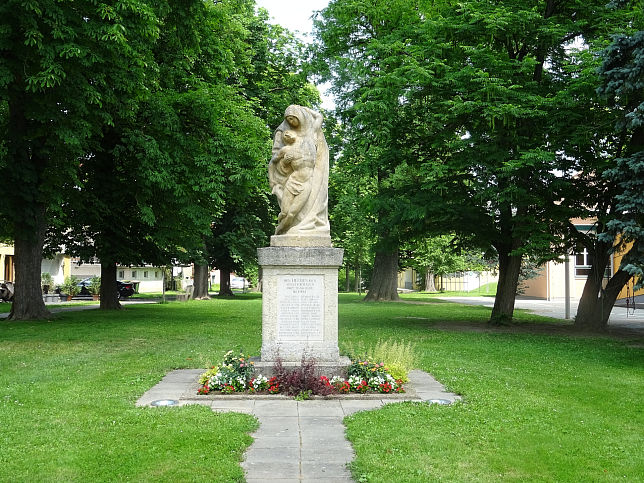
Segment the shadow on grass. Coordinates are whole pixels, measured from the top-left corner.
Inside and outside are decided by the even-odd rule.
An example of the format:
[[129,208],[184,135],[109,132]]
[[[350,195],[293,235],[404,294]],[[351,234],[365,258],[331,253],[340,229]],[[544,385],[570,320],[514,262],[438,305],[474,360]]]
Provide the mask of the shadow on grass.
[[573,325],[573,321],[536,315],[525,309],[515,309],[512,322],[504,325],[497,325],[490,323],[491,308],[480,305],[471,305],[430,298],[409,300],[408,295],[399,302],[363,302],[363,296],[356,294],[340,294],[339,301],[341,308],[341,322],[349,319],[351,328],[385,327],[399,331],[405,331],[421,329],[456,332],[467,332],[491,334],[510,334],[531,335],[614,338],[631,341],[644,341],[644,335],[641,330],[609,326],[605,331],[599,332],[580,331]]

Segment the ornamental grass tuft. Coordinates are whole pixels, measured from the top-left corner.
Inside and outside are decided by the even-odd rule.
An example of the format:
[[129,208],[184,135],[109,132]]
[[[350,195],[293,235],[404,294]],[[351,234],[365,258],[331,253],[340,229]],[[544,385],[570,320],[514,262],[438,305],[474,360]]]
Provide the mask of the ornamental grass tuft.
[[414,363],[418,361],[415,355],[415,344],[410,341],[395,340],[392,337],[385,340],[379,338],[376,343],[365,348],[363,345],[354,346],[351,344],[347,344],[347,350],[352,360],[365,360],[383,364],[394,379],[408,382],[408,374],[410,370],[414,368]]

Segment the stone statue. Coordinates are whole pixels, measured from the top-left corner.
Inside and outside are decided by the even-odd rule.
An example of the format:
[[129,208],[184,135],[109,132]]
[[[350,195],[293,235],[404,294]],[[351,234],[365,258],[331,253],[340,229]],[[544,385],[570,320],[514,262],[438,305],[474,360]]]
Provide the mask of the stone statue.
[[330,231],[328,216],[328,191],[329,157],[328,147],[321,128],[323,119],[321,114],[308,108],[291,104],[285,111],[284,120],[276,130],[274,135],[273,154],[268,167],[269,180],[272,191],[277,197],[281,210],[278,219],[275,235],[283,235],[329,237]]

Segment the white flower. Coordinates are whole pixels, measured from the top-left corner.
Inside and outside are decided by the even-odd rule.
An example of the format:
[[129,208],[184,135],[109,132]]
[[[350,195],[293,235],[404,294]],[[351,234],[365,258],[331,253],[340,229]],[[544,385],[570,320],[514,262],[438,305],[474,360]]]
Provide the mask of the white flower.
[[368,382],[369,386],[373,387],[377,387],[385,382],[385,379],[380,376],[376,376],[371,378],[370,378]]
[[362,381],[360,377],[355,375],[353,375],[349,377],[348,381],[351,387],[356,387],[360,385]]
[[335,377],[334,375],[330,381],[331,384],[334,385],[339,383],[343,383],[344,381],[342,377],[336,375]]

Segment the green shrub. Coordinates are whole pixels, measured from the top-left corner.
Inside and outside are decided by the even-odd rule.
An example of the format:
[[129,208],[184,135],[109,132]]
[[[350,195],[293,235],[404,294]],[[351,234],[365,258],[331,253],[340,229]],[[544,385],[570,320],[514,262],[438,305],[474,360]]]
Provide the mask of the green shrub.
[[101,282],[101,278],[96,276],[90,279],[89,288],[88,286],[89,292],[93,295],[99,295],[100,293]]
[[41,285],[44,286],[52,287],[53,285],[53,278],[51,274],[47,272],[45,272],[41,274]]
[[73,276],[69,276],[65,278],[64,282],[61,286],[61,291],[69,296],[74,296],[78,294],[80,290],[77,278]]

